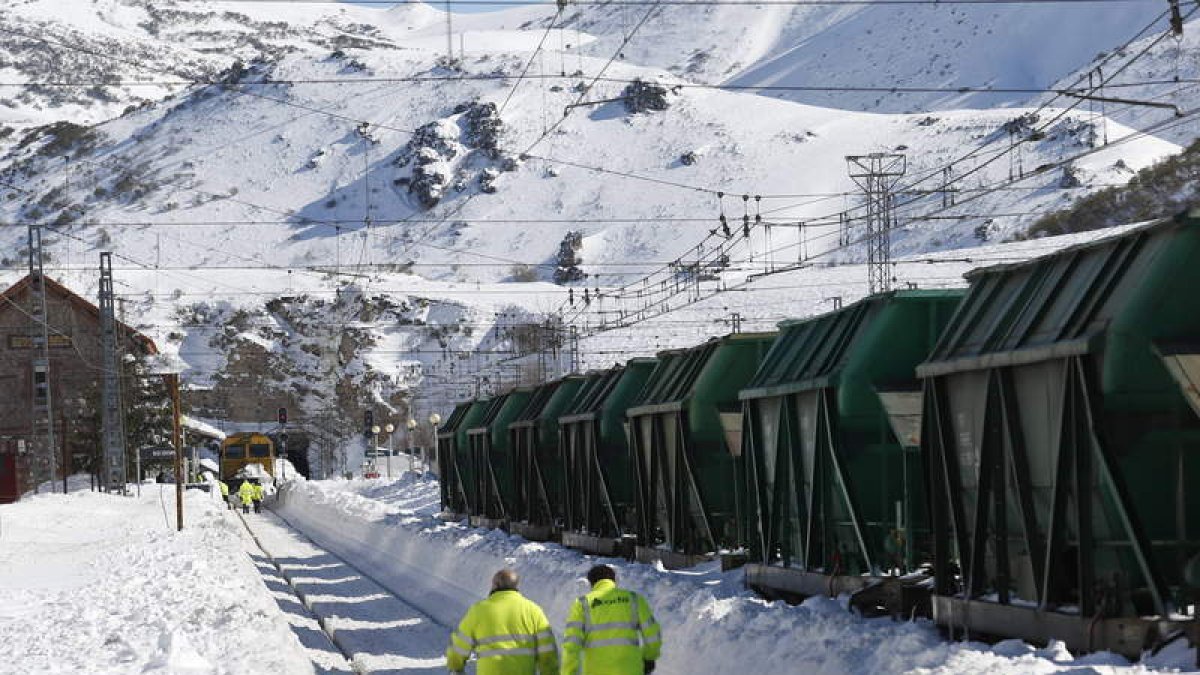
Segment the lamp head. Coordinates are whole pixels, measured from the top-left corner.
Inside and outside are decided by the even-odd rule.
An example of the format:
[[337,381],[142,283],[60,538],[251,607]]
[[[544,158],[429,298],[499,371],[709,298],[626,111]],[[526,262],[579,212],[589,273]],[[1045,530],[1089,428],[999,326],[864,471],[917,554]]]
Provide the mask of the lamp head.
[[373,425],[371,428],[371,433],[374,434],[378,434],[380,431],[380,427],[377,425]]
[[417,421],[415,419],[409,418],[406,423],[406,427],[411,431],[416,429],[418,425]]
[[390,422],[385,425],[384,430],[386,433],[390,434],[395,430],[395,426],[391,423]]
[[430,425],[438,425],[442,420],[441,416],[437,413],[432,413],[429,418]]

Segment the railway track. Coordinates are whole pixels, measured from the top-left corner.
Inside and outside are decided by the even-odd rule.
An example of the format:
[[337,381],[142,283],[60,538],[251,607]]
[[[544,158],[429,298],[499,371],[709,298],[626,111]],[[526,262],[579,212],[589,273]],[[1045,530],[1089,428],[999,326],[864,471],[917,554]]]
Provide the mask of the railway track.
[[[451,630],[397,595],[365,571],[314,542],[278,514],[265,509],[262,514],[238,517],[269,569],[260,568],[269,586],[272,574],[281,579],[311,623],[307,631],[296,630],[314,657],[314,665],[323,673],[397,674],[442,672],[445,668],[442,653]],[[339,659],[333,659],[319,649],[323,640],[336,649]],[[311,633],[313,629],[320,630],[320,637]],[[288,611],[294,615],[297,609],[288,607]]]

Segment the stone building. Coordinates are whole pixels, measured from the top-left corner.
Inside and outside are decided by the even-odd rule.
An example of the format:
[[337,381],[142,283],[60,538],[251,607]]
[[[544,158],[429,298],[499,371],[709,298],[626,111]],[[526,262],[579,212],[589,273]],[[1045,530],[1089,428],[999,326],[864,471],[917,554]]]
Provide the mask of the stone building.
[[[93,469],[100,450],[100,389],[103,364],[99,308],[47,276],[46,287],[49,334],[49,386],[57,446],[52,454],[45,452],[45,441],[31,442],[33,398],[40,395],[36,390],[33,360],[40,353],[31,337],[33,304],[36,300],[31,276],[26,276],[0,294],[0,466],[0,504],[31,488],[36,481]],[[150,339],[125,325],[118,323],[119,352],[137,357],[157,354],[156,346]],[[129,382],[126,377],[122,384],[124,391]]]

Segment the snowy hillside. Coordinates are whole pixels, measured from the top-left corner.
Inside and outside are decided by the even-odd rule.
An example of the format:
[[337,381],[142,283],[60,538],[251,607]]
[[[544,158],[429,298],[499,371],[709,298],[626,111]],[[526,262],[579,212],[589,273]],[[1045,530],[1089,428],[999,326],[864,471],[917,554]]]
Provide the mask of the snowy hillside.
[[[1107,84],[1096,93],[1105,97],[1127,99],[1126,103],[1075,101],[1080,109],[1099,120],[1105,117],[1141,129],[1151,128],[1156,136],[1183,145],[1193,142],[1200,133],[1197,112],[1200,108],[1200,33],[1197,24],[1188,22],[1180,37],[1153,30],[1120,53],[1101,52],[1089,63],[1061,79],[1053,88],[1081,87],[1079,83],[1087,84],[1089,72],[1097,85],[1102,77]],[[1050,102],[1051,94],[1039,98],[1039,102]],[[1062,105],[1067,100],[1059,96],[1055,103]]]
[[[11,83],[94,80],[104,87],[8,87],[21,95],[0,108],[0,123],[12,127],[0,154],[0,221],[21,226],[0,229],[0,265],[13,280],[24,272],[25,222],[45,224],[47,271],[91,296],[98,250],[114,250],[127,319],[190,364],[184,379],[200,390],[255,386],[348,421],[362,404],[401,411],[412,388],[420,388],[424,406],[443,408],[451,398],[533,377],[525,366],[494,364],[529,351],[530,326],[563,309],[584,335],[641,309],[609,298],[609,290],[695,253],[696,242],[715,239],[727,257],[706,288],[737,286],[749,276],[806,259],[842,265],[864,259],[861,197],[847,170],[846,154],[903,153],[907,172],[898,182],[894,251],[912,262],[896,276],[920,285],[941,284],[921,256],[1008,239],[1044,213],[1127,177],[1180,147],[1080,108],[948,109],[952,106],[1015,105],[1031,96],[934,96],[912,104],[847,95],[820,107],[750,91],[670,86],[678,81],[791,82],[805,72],[839,83],[910,82],[941,87],[983,81],[1005,87],[1057,80],[1120,40],[1147,8],[1140,3],[1107,5],[1085,32],[1062,29],[1078,9],[1051,3],[1015,18],[1008,7],[792,7],[571,5],[547,31],[554,7],[538,5],[452,17],[456,61],[446,61],[444,15],[432,7],[98,0],[73,13],[48,0],[5,3],[1,68]],[[861,267],[806,271],[787,282],[814,289],[802,303],[740,288],[743,317],[755,325],[820,311],[829,296],[849,301],[863,293]],[[680,342],[637,332],[584,350],[613,359]],[[717,299],[686,335],[691,344],[727,329],[728,302]],[[578,254],[575,291],[538,282],[551,280],[564,246]],[[667,84],[634,112],[622,93],[636,79]],[[935,107],[912,115],[851,112],[843,108],[904,110]],[[583,288],[602,295],[583,310]],[[941,275],[957,284],[963,265]],[[542,377],[562,369],[540,365]]]
[[[349,56],[288,56],[275,66],[251,67],[233,86],[200,88],[64,139],[47,133],[14,151],[0,177],[17,188],[0,208],[3,219],[71,225],[87,244],[116,246],[130,257],[160,265],[340,266],[366,263],[413,264],[416,272],[434,278],[497,281],[512,277],[514,264],[548,265],[567,231],[583,230],[588,266],[673,260],[715,226],[722,205],[715,193],[765,195],[758,209],[768,221],[829,220],[858,205],[843,155],[894,150],[908,155],[911,190],[930,208],[941,203],[939,166],[980,145],[987,146],[958,190],[976,190],[1013,174],[1051,167],[1022,185],[1027,191],[1002,191],[974,201],[965,220],[916,223],[896,241],[900,252],[958,245],[1012,233],[1043,209],[1062,205],[1091,186],[1124,180],[1131,172],[1179,149],[1172,144],[1144,137],[1075,162],[1073,181],[1064,180],[1059,162],[1090,149],[1097,125],[1084,113],[1068,115],[1043,130],[1020,120],[1021,111],[951,111],[930,115],[879,115],[822,109],[745,94],[688,89],[669,96],[669,110],[631,115],[617,102],[574,112],[521,161],[526,151],[577,94],[523,85],[502,114],[472,101],[502,102],[511,87],[502,81],[354,83],[355,78],[447,76],[424,52],[370,52]],[[516,57],[503,52],[473,59],[471,73],[516,67]],[[1009,123],[1029,142],[1008,161],[983,164],[991,155],[1010,149]],[[608,72],[625,77],[662,75],[657,71],[620,66]],[[735,219],[747,212],[740,199],[730,196],[723,206]],[[591,93],[600,99],[619,95],[621,84],[604,84]],[[286,84],[311,79],[337,80],[337,84]],[[1111,122],[1114,138],[1129,132]],[[906,212],[921,213],[921,203],[911,203]]]
[[398,49],[394,36],[386,27],[399,18],[420,16],[422,9],[414,7],[386,14],[361,8],[298,4],[280,15],[277,8],[262,4],[141,0],[104,0],[64,3],[59,0],[2,0],[0,8],[0,77],[5,85],[0,92],[0,124],[17,129],[64,120],[88,124],[114,117],[129,107],[151,102],[183,89],[177,82],[215,79],[234,62],[277,58],[285,54],[321,48]]
[[[610,54],[643,16],[651,15],[623,56],[629,62],[660,67],[691,81],[711,84],[724,83],[745,87],[800,87],[812,89],[766,91],[767,95],[815,105],[876,112],[914,112],[935,109],[1012,107],[1034,98],[1026,92],[956,93],[958,87],[985,87],[1002,90],[1047,87],[1100,52],[1122,43],[1162,10],[1151,3],[1133,2],[1085,8],[1062,2],[1027,5],[835,5],[664,6],[653,11],[638,5],[618,7],[602,14],[573,8],[564,14],[564,24],[604,38],[582,48],[586,54]],[[853,91],[857,88],[910,88],[944,88],[943,92],[891,92]]]

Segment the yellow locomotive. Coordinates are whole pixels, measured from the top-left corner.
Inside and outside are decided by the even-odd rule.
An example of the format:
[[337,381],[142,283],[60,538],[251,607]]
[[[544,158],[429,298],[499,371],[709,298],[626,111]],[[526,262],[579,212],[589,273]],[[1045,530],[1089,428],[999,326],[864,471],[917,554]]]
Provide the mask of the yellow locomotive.
[[[222,443],[220,457],[220,467],[221,479],[232,485],[239,484],[243,478],[259,478],[264,485],[270,483],[274,475],[275,453],[275,445],[271,438],[263,434],[255,432],[243,432],[229,435]],[[258,468],[252,465],[260,465],[261,473]]]

